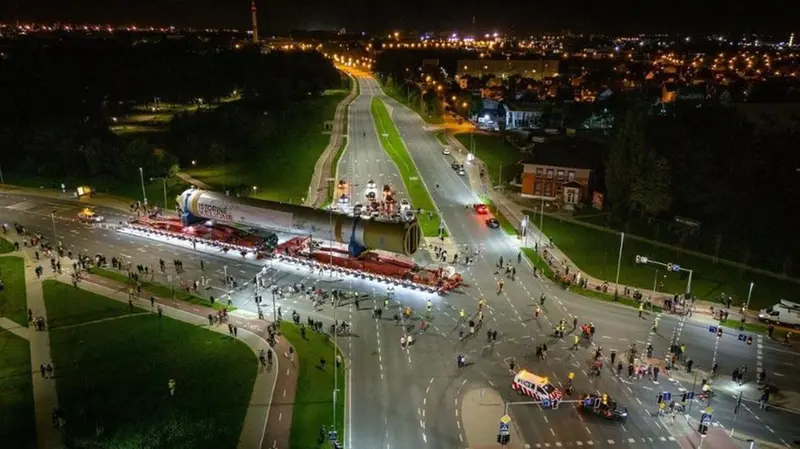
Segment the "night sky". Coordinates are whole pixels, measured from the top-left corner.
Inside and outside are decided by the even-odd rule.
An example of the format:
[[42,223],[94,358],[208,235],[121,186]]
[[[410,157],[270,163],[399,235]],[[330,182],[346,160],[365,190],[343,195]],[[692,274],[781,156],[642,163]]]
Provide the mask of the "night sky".
[[[436,30],[467,29],[475,16],[477,32],[512,30],[519,33],[556,31],[625,33],[646,32],[732,32],[749,31],[782,34],[800,27],[800,6],[793,0],[726,1],[720,0],[615,0],[525,0],[466,0],[447,2],[424,0],[391,1],[381,0],[258,0],[260,28],[279,33],[292,29],[328,29],[345,28],[349,31],[384,32],[396,29]],[[246,27],[249,23],[249,0],[5,0],[0,3],[0,21],[21,21],[94,23],[171,25],[197,27]]]

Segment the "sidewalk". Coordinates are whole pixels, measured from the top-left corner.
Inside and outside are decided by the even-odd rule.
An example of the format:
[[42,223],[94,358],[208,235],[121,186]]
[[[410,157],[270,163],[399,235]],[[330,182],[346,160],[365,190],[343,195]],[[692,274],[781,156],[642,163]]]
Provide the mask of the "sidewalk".
[[179,172],[175,175],[188,184],[190,184],[200,189],[208,190],[212,190],[211,187],[202,181],[184,172]]
[[[52,362],[50,351],[49,331],[46,325],[44,331],[36,331],[32,328],[27,329],[27,336],[30,346],[30,354],[37,439],[37,447],[40,449],[63,448],[63,443],[61,431],[53,425],[52,413],[58,406],[57,384],[58,366],[53,366],[54,379],[45,378],[40,373],[40,367]],[[21,253],[25,261],[25,276],[27,305],[34,317],[42,317],[47,324],[47,315],[43,296],[42,281],[53,274],[47,274],[47,268],[41,280],[35,274],[36,263],[29,253],[30,248],[24,248],[20,244],[21,250],[12,254]],[[9,240],[21,243],[17,235],[7,235]]]
[[[249,406],[245,418],[238,446],[239,449],[260,449],[264,439],[268,417],[270,413],[271,403],[270,399],[273,395],[273,389],[277,380],[279,369],[278,357],[258,332],[261,328],[266,329],[266,323],[260,326],[256,323],[249,323],[245,320],[230,318],[229,323],[241,329],[237,338],[249,346],[253,350],[256,360],[261,350],[273,351],[273,365],[265,368],[259,365],[258,372],[254,383]],[[211,309],[204,310],[199,314],[192,311],[187,311],[185,307],[163,304],[167,301],[157,300],[165,316],[223,334],[227,334],[227,325],[217,325],[209,326],[207,316]],[[80,281],[77,287],[127,304],[128,298],[126,287],[113,282],[109,285],[105,285],[95,282],[96,278],[91,275],[88,280]],[[136,305],[146,310],[150,310],[149,292],[143,291],[141,296],[135,300]],[[59,281],[69,285],[68,279],[63,275]],[[190,305],[192,309],[202,309],[201,307]]]
[[461,401],[461,419],[465,437],[470,449],[497,449],[501,448],[518,449],[529,447],[521,437],[516,423],[512,420],[509,427],[511,439],[509,445],[503,446],[496,442],[499,432],[500,420],[505,412],[505,403],[499,393],[491,388],[479,388],[466,391]]
[[355,76],[350,75],[351,83],[351,91],[336,107],[329,143],[315,164],[314,170],[304,205],[312,207],[320,208],[328,197],[322,193],[327,192],[328,182],[332,168],[333,161],[338,150],[341,145],[343,137],[348,130],[344,130],[344,123],[348,113],[350,103],[356,98],[358,90],[356,84],[358,82]]
[[[516,203],[506,195],[499,192],[491,184],[480,177],[480,171],[489,172],[481,159],[475,158],[473,164],[466,164],[466,155],[470,152],[452,134],[448,133],[446,138],[455,151],[452,152],[453,156],[459,163],[463,163],[467,172],[470,185],[476,194],[486,196],[497,206],[499,210],[519,232],[525,212],[523,207]],[[614,287],[614,280],[601,280],[584,273],[557,247],[548,245],[547,250],[555,259],[555,264],[563,270],[570,266],[570,272],[580,273],[582,278],[587,279],[589,290],[608,281],[609,291],[613,295]],[[529,220],[528,243],[527,248],[541,247],[550,240],[539,229],[535,220]],[[693,316],[704,315],[711,319],[711,308],[718,310],[725,307],[722,304],[704,300],[696,300],[693,309]],[[659,299],[672,298],[671,294],[638,288],[645,298],[651,298],[654,304],[661,306]],[[729,321],[737,322],[742,318],[738,308],[729,308]],[[745,322],[758,323],[756,311],[748,311]],[[619,284],[618,289],[621,296],[626,286]],[[522,248],[524,242],[518,242]]]

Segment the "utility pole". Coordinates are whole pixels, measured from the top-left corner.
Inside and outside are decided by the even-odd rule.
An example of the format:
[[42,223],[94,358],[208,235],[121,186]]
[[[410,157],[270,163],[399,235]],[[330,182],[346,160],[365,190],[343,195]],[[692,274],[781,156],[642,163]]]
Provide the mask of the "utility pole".
[[143,168],[139,167],[141,185],[143,196],[143,202],[146,207],[147,204],[147,200],[145,187],[143,177]]
[[0,186],[5,187],[3,175],[2,171],[2,167],[0,165]]
[[55,211],[52,211],[50,215],[51,217],[52,226],[53,234],[54,242],[53,240],[53,245],[56,246],[58,245],[58,239],[56,231],[55,221],[54,217],[55,215]]
[[618,264],[616,273],[615,286],[615,292],[614,297],[617,298],[618,292],[620,272],[624,241],[625,234],[623,231],[620,236],[620,244],[618,258]]

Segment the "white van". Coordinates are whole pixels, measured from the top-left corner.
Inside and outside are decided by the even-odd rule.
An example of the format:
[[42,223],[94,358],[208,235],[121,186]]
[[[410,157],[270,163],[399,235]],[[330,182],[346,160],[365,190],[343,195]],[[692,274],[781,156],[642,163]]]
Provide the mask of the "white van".
[[769,308],[760,311],[758,316],[760,320],[791,326],[795,328],[800,328],[800,304],[785,300],[783,300]]

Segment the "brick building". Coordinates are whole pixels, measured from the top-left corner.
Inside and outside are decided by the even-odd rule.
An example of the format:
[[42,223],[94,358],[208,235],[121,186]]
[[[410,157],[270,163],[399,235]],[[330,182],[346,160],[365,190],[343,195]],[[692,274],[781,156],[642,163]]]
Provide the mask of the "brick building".
[[532,153],[523,164],[521,196],[532,198],[540,198],[561,203],[568,208],[591,201],[590,195],[593,188],[594,172],[599,169],[605,156],[606,146],[604,142],[589,138],[579,137],[557,137],[534,145]]

